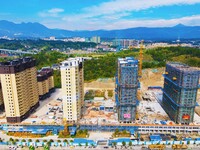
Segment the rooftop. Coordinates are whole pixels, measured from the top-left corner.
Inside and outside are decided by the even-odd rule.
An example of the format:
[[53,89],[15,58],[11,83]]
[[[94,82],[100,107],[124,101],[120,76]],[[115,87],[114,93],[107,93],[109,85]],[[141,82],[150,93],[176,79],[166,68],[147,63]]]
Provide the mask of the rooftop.
[[138,64],[138,60],[134,59],[134,57],[126,57],[124,58],[118,58],[119,65],[120,64],[124,64],[133,65],[137,65]]
[[189,71],[200,72],[199,70],[193,67],[191,67],[185,64],[176,62],[171,62],[167,64],[181,71]]
[[62,62],[61,63],[61,68],[64,67],[69,67],[78,66],[82,61],[83,63],[83,58],[79,57],[75,57],[77,58],[69,58],[66,60]]
[[23,64],[29,62],[33,60],[36,60],[31,57],[25,57],[23,58],[15,59],[11,61],[3,62],[0,63],[0,66],[14,66]]

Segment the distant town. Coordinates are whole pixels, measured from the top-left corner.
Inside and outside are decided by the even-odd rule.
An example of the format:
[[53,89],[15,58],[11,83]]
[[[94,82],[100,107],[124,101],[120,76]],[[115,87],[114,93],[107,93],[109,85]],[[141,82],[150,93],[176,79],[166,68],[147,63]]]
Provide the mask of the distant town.
[[[0,47],[1,57],[5,56],[10,55],[10,56],[26,54],[35,54],[45,49],[47,50],[64,52],[67,54],[73,54],[80,53],[84,54],[100,52],[116,52],[130,49],[139,48],[140,48],[140,40],[130,39],[107,39],[103,38],[103,40],[100,36],[96,36],[89,38],[76,37],[66,38],[62,38],[62,39],[54,37],[53,36],[48,38],[38,39],[33,40],[25,39],[23,40],[10,38],[6,36],[2,37],[0,37]],[[200,46],[200,40],[184,40],[186,39],[181,40],[181,39],[177,37],[177,40],[166,40],[162,41],[146,40],[144,44],[145,49],[149,49],[161,47],[178,47],[176,46],[184,47],[199,48]],[[45,46],[46,41],[50,46]],[[42,43],[34,45],[35,42]]]

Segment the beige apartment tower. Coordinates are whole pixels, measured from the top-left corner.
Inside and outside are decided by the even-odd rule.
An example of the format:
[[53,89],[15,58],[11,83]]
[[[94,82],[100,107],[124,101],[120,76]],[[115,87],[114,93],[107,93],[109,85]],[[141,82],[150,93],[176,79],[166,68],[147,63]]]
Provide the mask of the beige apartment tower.
[[69,59],[61,63],[60,70],[61,68],[61,80],[62,84],[63,104],[63,119],[70,123],[76,123],[81,117],[81,107],[83,106],[84,102],[84,88],[83,65],[83,58],[69,58]]
[[51,93],[53,93],[55,91],[54,84],[53,69],[52,69],[49,67],[46,67],[42,68],[39,72],[38,70],[37,79],[38,83],[39,97],[40,100],[43,100],[49,97],[50,97]]
[[35,66],[36,62],[35,60],[30,57],[24,57],[26,58],[17,59],[12,61],[0,63],[0,73],[1,81],[3,96],[6,115],[7,122],[14,123],[20,122],[24,119],[28,117],[39,105],[39,96],[38,92],[37,75],[37,71]]
[[2,91],[1,80],[0,83],[0,112],[4,110],[4,106],[3,95]]

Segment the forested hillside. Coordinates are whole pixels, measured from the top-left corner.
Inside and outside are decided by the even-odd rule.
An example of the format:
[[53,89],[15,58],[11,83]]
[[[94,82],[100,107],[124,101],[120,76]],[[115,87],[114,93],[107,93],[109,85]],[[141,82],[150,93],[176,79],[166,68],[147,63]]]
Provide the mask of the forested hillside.
[[[200,49],[195,48],[181,47],[171,47],[167,48],[159,48],[144,50],[143,69],[147,68],[151,68],[164,67],[167,61],[172,61],[181,62],[187,64],[191,66],[200,67]],[[89,81],[95,80],[99,78],[105,78],[114,77],[116,72],[117,62],[117,58],[122,57],[134,56],[137,60],[139,57],[139,49],[135,49],[133,50],[128,50],[114,53],[114,52],[110,53],[100,54],[93,54],[75,55],[77,56],[92,57],[92,59],[84,62],[84,78],[86,82]],[[44,51],[32,56],[37,60],[37,68],[39,69],[44,66],[50,66],[53,64],[58,64],[62,61],[67,59],[69,57],[74,57],[76,56],[72,55],[69,56],[60,52],[54,51]],[[56,88],[61,86],[60,79],[60,72],[55,70],[54,75],[55,80],[55,84]]]

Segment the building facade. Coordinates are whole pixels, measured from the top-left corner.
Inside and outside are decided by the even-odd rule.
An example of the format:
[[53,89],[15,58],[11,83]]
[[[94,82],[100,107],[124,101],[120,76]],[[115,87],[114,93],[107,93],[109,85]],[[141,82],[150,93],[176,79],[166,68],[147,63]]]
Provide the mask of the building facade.
[[114,45],[112,46],[117,46],[121,48],[124,48],[137,47],[139,46],[139,41],[132,39],[117,39],[113,40],[112,44]]
[[17,59],[12,61],[6,62],[0,64],[0,73],[1,81],[3,96],[6,115],[7,122],[16,123],[16,122],[20,122],[24,119],[28,117],[39,105],[39,98],[37,80],[36,75],[37,77],[37,71],[35,66],[37,62],[33,59],[29,57],[24,57],[26,58]]
[[76,123],[81,117],[81,107],[83,106],[84,102],[84,86],[83,67],[83,58],[69,58],[69,59],[61,63],[60,70],[61,68],[61,80],[62,84],[63,102],[63,119],[64,119],[68,122]]
[[43,100],[49,97],[50,97],[51,93],[55,91],[54,84],[53,69],[52,69],[49,67],[46,67],[42,68],[39,72],[38,70],[37,79],[38,83],[39,97],[40,100]]
[[96,43],[97,44],[101,43],[101,38],[98,36],[93,36],[95,37],[91,37],[90,41]]
[[199,82],[199,77],[200,71],[181,63],[168,63],[166,66],[166,70],[164,76],[164,81],[163,98],[161,104],[164,109],[169,116],[175,123],[186,124],[193,122],[194,116],[194,111],[196,104],[197,93]]
[[137,91],[139,83],[138,78],[138,60],[136,60],[132,57],[128,57],[124,58],[119,58],[118,61],[118,65],[116,77],[116,87],[115,92],[116,90],[116,96],[115,94],[117,108],[118,114],[118,118],[119,122],[129,123],[134,122],[136,115],[136,107],[138,103],[137,98]]
[[3,111],[4,110],[4,106],[3,95],[2,91],[1,80],[0,82],[0,111]]

